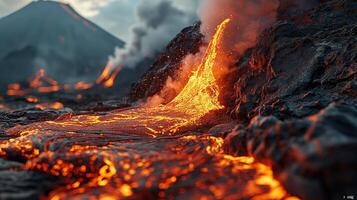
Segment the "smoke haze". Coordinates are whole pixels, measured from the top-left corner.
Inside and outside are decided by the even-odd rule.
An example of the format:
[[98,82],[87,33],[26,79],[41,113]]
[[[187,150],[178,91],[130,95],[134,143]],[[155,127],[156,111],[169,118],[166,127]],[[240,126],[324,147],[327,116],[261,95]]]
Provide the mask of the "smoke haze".
[[225,50],[230,51],[225,53],[232,53],[237,54],[240,56],[249,48],[254,46],[260,33],[269,26],[276,20],[277,12],[279,5],[279,0],[219,0],[221,1],[213,0],[202,0],[198,13],[202,23],[201,31],[206,37],[209,40],[214,33],[217,25],[227,18],[231,18],[232,22],[226,32],[225,37]]
[[131,40],[129,41],[124,49],[116,49],[114,55],[110,57],[110,62],[113,63],[113,67],[123,66],[122,67],[134,68],[139,62],[148,57],[150,58],[155,56],[180,30],[197,20],[196,14],[194,8],[198,1],[184,1],[180,4],[176,4],[170,0],[142,0],[136,10],[137,23],[131,27]]

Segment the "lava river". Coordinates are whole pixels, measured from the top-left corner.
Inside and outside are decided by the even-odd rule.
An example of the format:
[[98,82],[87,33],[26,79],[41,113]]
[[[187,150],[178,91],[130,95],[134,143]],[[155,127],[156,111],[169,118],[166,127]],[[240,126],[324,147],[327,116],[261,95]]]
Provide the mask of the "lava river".
[[55,188],[42,198],[55,200],[64,199],[284,199],[298,199],[289,195],[283,188],[278,181],[274,179],[272,171],[269,167],[257,162],[251,157],[234,157],[224,154],[222,149],[223,139],[216,135],[191,131],[183,131],[187,127],[197,126],[201,123],[200,119],[210,112],[225,109],[218,101],[219,90],[212,70],[215,65],[220,42],[226,26],[231,20],[227,19],[217,27],[217,31],[209,45],[202,62],[190,78],[180,94],[168,104],[152,107],[144,106],[122,110],[117,110],[105,115],[64,116],[57,120],[21,126],[8,130],[8,134],[14,135],[12,139],[0,141],[0,156],[7,159],[24,161],[24,168],[28,170],[35,170],[56,176],[63,181],[62,185]]

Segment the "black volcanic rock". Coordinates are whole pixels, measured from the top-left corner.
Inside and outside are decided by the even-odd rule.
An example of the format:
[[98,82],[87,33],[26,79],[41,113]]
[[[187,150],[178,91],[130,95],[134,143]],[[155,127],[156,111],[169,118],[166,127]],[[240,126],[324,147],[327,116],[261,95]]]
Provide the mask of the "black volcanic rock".
[[357,107],[349,105],[340,105],[332,104],[318,114],[301,119],[297,119],[286,121],[281,121],[274,117],[255,117],[247,128],[241,128],[229,134],[225,140],[225,148],[226,152],[234,155],[251,155],[262,161],[272,165],[277,176],[291,193],[299,196],[306,200],[329,199],[339,199],[346,195],[356,195],[357,187],[356,179],[357,157],[355,153],[357,149]]
[[10,15],[0,19],[0,68],[2,73],[0,75],[0,85],[27,80],[31,76],[40,68],[45,68],[49,75],[63,82],[71,82],[79,80],[93,80],[100,73],[108,58],[114,51],[115,47],[122,47],[124,43],[99,27],[81,16],[69,5],[57,2],[49,1],[39,1],[33,2],[16,12]]
[[[244,56],[236,64],[237,72],[234,88],[235,95],[231,98],[227,96],[228,110],[233,118],[239,120],[235,127],[230,124],[220,126],[212,131],[223,130],[222,134],[227,134],[225,141],[225,149],[227,153],[238,156],[247,155],[254,156],[258,161],[263,162],[272,166],[276,175],[282,182],[289,192],[305,199],[339,199],[349,195],[356,195],[357,188],[356,179],[357,158],[355,154],[357,147],[357,6],[356,0],[318,0],[307,9],[293,7],[297,0],[282,0],[278,15],[278,20],[273,26],[262,33],[256,46],[248,50]],[[142,80],[137,83],[132,91],[132,99],[136,100],[150,96],[160,91],[168,76],[175,73],[179,66],[176,61],[158,60]],[[183,44],[172,46],[162,55],[173,55],[171,52],[181,46],[194,46],[193,50],[197,51],[196,45],[200,44],[201,40],[189,40]],[[191,27],[174,39],[178,41],[182,38],[195,38],[199,33],[199,28]]]
[[50,191],[53,187],[62,183],[55,178],[38,172],[28,171],[24,169],[22,163],[0,159],[0,199],[18,200],[39,199],[39,194]]
[[271,28],[265,31],[260,38],[257,46],[247,53],[246,57],[239,63],[238,72],[239,76],[235,86],[236,90],[235,106],[232,111],[233,115],[241,119],[250,119],[258,114],[267,115],[274,115],[282,119],[297,117],[302,117],[316,113],[332,102],[345,102],[351,104],[357,103],[355,87],[357,68],[357,14],[357,2],[352,0],[339,1],[333,0],[320,5],[319,7],[304,14],[310,18],[306,21],[279,21]]
[[203,42],[203,36],[200,32],[200,22],[194,25],[184,29],[171,41],[163,52],[159,55],[157,60],[153,63],[149,69],[141,78],[137,83],[133,85],[130,94],[130,99],[135,101],[149,97],[154,95],[161,91],[162,87],[163,88],[168,77],[175,79],[176,72],[180,69],[181,65],[180,65],[183,58],[188,55],[198,53],[200,47]]

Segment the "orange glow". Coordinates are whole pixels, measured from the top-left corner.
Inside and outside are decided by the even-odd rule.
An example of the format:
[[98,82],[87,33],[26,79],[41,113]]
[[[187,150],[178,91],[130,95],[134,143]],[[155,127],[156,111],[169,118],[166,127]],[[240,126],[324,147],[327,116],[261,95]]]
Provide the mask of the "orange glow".
[[44,69],[40,69],[36,74],[33,79],[29,80],[29,85],[30,87],[26,89],[21,89],[21,85],[18,83],[16,83],[8,85],[8,89],[7,94],[9,96],[23,96],[31,92],[38,92],[43,93],[56,92],[62,89],[62,87],[58,85],[57,81],[47,76]]
[[7,95],[10,96],[22,96],[26,94],[27,92],[23,90],[14,90],[10,89],[7,91]]
[[110,73],[112,66],[110,62],[108,62],[108,63],[104,68],[102,72],[99,76],[96,81],[97,84],[99,84],[106,80],[110,75]]
[[30,96],[26,98],[26,101],[30,103],[36,103],[40,100],[36,97]]
[[61,90],[61,87],[57,85],[53,85],[55,86],[41,87],[37,88],[37,91],[41,93],[57,92],[57,91]]
[[80,90],[86,90],[92,87],[93,84],[88,83],[84,82],[78,82],[77,84],[76,82],[75,89]]
[[147,198],[161,199],[282,199],[290,196],[274,178],[270,167],[257,163],[253,157],[235,157],[224,154],[223,149],[224,142],[223,138],[196,132],[191,132],[192,128],[202,126],[201,118],[212,111],[224,109],[218,100],[219,90],[213,71],[217,64],[220,43],[226,26],[231,20],[227,19],[217,27],[217,31],[209,45],[200,65],[192,74],[183,90],[169,104],[156,106],[143,106],[113,111],[105,115],[85,115],[61,117],[54,121],[41,122],[9,129],[7,133],[18,137],[8,140],[0,140],[0,157],[26,158],[25,168],[29,170],[35,170],[56,176],[65,181],[67,185],[51,191],[48,198],[53,200],[72,199],[124,199],[128,197],[134,199]]
[[[88,83],[81,81],[72,86],[65,84],[63,86],[59,85],[58,81],[55,80],[46,75],[45,69],[40,69],[35,75],[28,83],[29,87],[23,89],[20,83],[14,83],[8,85],[7,96],[23,96],[35,92],[44,93],[57,92],[61,90],[68,90],[72,89],[81,90],[86,90],[91,88],[95,84],[91,83]],[[121,68],[116,68],[112,70],[114,68],[111,62],[109,62],[105,67],[100,75],[96,81],[96,85],[101,85],[106,88],[109,88],[113,86],[117,77],[121,70]]]
[[8,85],[8,89],[11,90],[20,90],[21,88],[20,84],[19,83],[16,83]]
[[[40,69],[35,75],[28,83],[29,87],[23,89],[20,83],[8,84],[7,96],[23,96],[35,92],[44,93],[57,92],[61,90],[68,90],[72,89],[81,90],[86,90],[91,88],[95,84],[91,83],[88,83],[81,81],[72,86],[65,84],[63,86],[59,85],[58,81],[55,80],[46,75],[45,69]],[[112,66],[109,61],[107,66],[103,70],[103,71],[96,81],[97,84],[101,84],[106,88],[112,87],[118,75],[122,68],[117,68],[111,72]]]
[[[109,88],[113,86],[116,79],[121,70],[121,68],[119,67],[116,68],[115,67],[111,61],[108,61],[107,65],[104,68],[102,72],[98,78],[97,77],[96,84],[102,84],[105,88]],[[114,67],[115,69],[113,70]]]
[[216,64],[217,57],[219,49],[219,45],[222,39],[224,30],[227,25],[230,21],[230,19],[225,19],[218,27],[216,33],[213,38],[209,45],[205,55],[200,65],[190,78],[187,84],[179,94],[169,105],[170,106],[195,116],[195,118],[199,118],[203,116],[207,113],[213,110],[218,110],[223,108],[218,99],[219,95],[219,89],[214,76],[213,71]]
[[104,87],[108,88],[113,86],[116,78],[121,70],[121,68],[118,68],[115,70],[114,71],[106,81],[105,80],[103,84],[104,86]]
[[65,106],[61,103],[59,102],[55,102],[53,103],[47,103],[37,104],[35,107],[41,110],[49,109],[60,110],[58,109],[63,109],[64,107]]
[[44,69],[40,69],[36,74],[33,80],[30,81],[30,86],[35,88],[36,87],[40,87],[42,85],[41,78],[45,76],[45,71]]
[[14,84],[9,84],[8,86],[7,95],[10,96],[22,96],[26,94],[26,91],[22,90],[21,89],[21,85],[18,83],[12,83]]
[[7,106],[3,104],[0,104],[0,110],[7,111],[11,111],[11,109]]

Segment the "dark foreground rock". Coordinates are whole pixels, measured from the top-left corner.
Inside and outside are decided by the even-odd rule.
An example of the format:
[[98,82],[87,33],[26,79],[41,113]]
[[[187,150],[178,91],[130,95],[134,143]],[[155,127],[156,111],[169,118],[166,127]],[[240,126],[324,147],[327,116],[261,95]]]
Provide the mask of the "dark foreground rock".
[[343,196],[352,195],[356,195],[357,187],[357,158],[356,154],[357,148],[357,107],[353,106],[333,104],[316,114],[305,118],[286,121],[281,121],[274,117],[255,117],[246,128],[239,128],[228,135],[225,140],[225,151],[230,154],[239,156],[246,155],[251,155],[268,164],[272,165],[279,179],[291,193],[308,200],[325,199],[343,199]]
[[333,0],[325,3],[299,17],[283,21],[279,21],[271,28],[267,30],[262,34],[256,47],[251,50],[238,64],[238,78],[235,85],[236,90],[234,99],[235,105],[232,109],[233,116],[242,120],[251,118],[259,114],[264,115],[274,115],[281,119],[307,116],[318,112],[333,102],[344,102],[350,104],[357,104],[357,98],[356,84],[357,76],[357,2],[353,0],[347,0],[341,1]]
[[13,199],[20,200],[37,199],[39,198],[39,194],[43,194],[54,186],[59,183],[56,179],[47,175],[40,173],[26,170],[22,168],[22,164],[17,162],[0,159],[0,199],[4,199],[13,200]]

